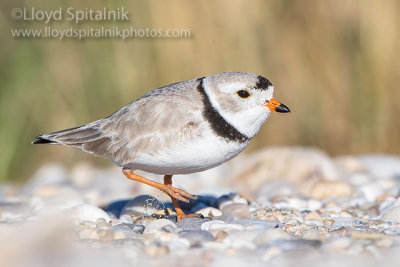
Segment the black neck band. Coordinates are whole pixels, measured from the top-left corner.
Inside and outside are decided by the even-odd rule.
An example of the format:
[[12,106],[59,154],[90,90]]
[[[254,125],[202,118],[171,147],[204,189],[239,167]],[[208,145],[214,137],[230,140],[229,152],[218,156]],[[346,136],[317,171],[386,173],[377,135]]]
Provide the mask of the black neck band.
[[226,121],[212,105],[209,98],[204,89],[203,84],[204,77],[198,79],[199,83],[197,89],[200,93],[202,95],[202,99],[204,107],[203,112],[204,119],[208,121],[214,133],[221,137],[222,137],[229,141],[233,141],[241,143],[245,143],[251,139],[249,137],[239,132],[236,128]]

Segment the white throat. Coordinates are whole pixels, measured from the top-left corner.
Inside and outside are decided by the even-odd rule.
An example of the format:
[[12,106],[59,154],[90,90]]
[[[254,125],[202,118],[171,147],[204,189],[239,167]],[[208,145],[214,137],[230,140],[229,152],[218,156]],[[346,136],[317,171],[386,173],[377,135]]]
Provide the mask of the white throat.
[[262,125],[267,119],[270,113],[269,109],[266,107],[261,105],[253,108],[237,112],[229,112],[225,110],[220,106],[213,93],[208,90],[207,82],[205,80],[204,89],[212,105],[226,121],[234,127],[241,133],[245,135],[250,138],[254,137],[260,129]]

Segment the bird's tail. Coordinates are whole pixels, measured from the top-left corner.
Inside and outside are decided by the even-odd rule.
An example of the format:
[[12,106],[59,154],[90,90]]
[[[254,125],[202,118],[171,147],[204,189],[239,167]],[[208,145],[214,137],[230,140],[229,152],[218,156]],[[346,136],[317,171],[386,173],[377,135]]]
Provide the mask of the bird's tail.
[[36,137],[32,144],[54,144],[65,145],[73,147],[92,154],[101,157],[108,157],[108,148],[111,140],[107,135],[106,137],[100,127],[102,120],[98,121],[81,126],[41,135]]
[[83,144],[92,142],[98,140],[101,136],[102,132],[96,127],[99,121],[85,125],[71,128],[47,134],[40,135],[34,138],[37,138],[31,144],[54,144],[67,145],[76,147],[80,147]]

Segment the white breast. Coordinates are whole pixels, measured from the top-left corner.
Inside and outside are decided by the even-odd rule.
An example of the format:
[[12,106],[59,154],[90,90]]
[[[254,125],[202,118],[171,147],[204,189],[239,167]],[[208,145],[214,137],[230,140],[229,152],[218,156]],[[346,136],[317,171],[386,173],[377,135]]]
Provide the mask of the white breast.
[[202,135],[185,144],[174,146],[167,151],[158,151],[158,153],[152,154],[140,153],[134,161],[125,166],[134,169],[138,169],[152,173],[165,175],[186,174],[203,171],[217,166],[231,159],[240,153],[248,145],[249,141],[245,143],[229,142],[213,133],[209,127],[205,127],[203,131]]

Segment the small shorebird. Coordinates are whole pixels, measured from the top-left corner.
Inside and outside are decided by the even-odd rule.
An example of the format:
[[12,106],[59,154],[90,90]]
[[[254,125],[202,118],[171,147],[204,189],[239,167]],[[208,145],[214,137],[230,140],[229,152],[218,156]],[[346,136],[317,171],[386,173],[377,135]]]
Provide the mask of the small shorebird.
[[[241,72],[227,72],[211,76],[172,84],[154,90],[146,94],[105,118],[85,125],[38,136],[32,144],[57,144],[70,146],[100,157],[106,158],[123,168],[122,172],[129,179],[155,187],[170,196],[177,214],[177,220],[198,215],[191,214],[186,215],[179,206],[178,200],[186,202],[197,197],[172,186],[172,176],[178,174],[186,174],[203,171],[217,166],[231,159],[243,151],[268,117],[271,111],[290,112],[289,108],[273,98],[274,87],[269,80],[256,74]],[[152,173],[164,175],[164,184],[158,183],[133,173],[137,169]]]

